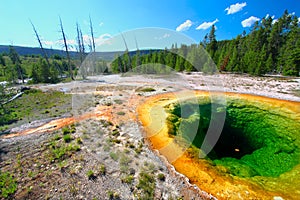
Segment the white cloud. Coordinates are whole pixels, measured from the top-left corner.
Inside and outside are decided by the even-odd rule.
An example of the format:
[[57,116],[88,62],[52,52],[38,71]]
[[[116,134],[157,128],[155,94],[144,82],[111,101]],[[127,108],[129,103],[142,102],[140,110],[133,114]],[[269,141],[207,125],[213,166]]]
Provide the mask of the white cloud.
[[[77,42],[73,39],[69,40],[66,40],[67,45],[75,45],[76,43]],[[59,40],[58,43],[60,44],[64,44],[64,40]]]
[[220,21],[217,19],[212,22],[205,22],[200,25],[195,29],[198,30],[202,30],[200,29],[205,30],[207,29],[216,23]]
[[250,17],[242,21],[241,23],[244,28],[247,27],[251,27],[255,22],[260,20],[261,19],[253,16]]
[[230,7],[228,7],[224,10],[227,11],[227,15],[236,13],[240,11],[246,6],[247,6],[247,3],[245,2],[243,3],[238,3],[230,5]]
[[192,25],[193,24],[191,20],[186,20],[185,22],[179,25],[176,29],[176,31],[180,31],[178,32],[182,31],[185,31],[189,29]]
[[85,45],[89,45],[90,43],[91,37],[88,35],[86,34],[81,37],[83,37],[83,41]]
[[165,35],[159,37],[155,37],[154,39],[161,40],[167,38],[169,38],[171,35],[167,33],[163,34]]
[[[95,37],[95,43],[96,47],[100,46],[104,44],[110,44],[109,38],[110,40],[112,37],[110,34],[106,33],[99,36],[100,37]],[[64,41],[62,40],[58,40],[56,41],[44,41],[42,42],[46,47],[47,48],[51,47],[60,49],[65,50],[64,43]],[[77,51],[78,45],[76,40],[74,39],[70,39],[72,40],[67,40],[68,49],[71,51]],[[89,45],[92,38],[88,35],[86,34],[84,35],[83,36],[83,40],[86,47]]]
[[[68,46],[68,50],[72,51],[76,51],[76,47],[75,47],[77,43],[76,44],[76,40],[70,39],[72,40],[66,40],[66,42]],[[55,42],[57,45],[65,50],[64,47],[64,40],[59,40]]]
[[46,46],[50,46],[50,47],[55,44],[54,43],[53,41],[42,41],[42,45],[43,44]]
[[163,36],[163,38],[167,38],[171,36],[170,34],[165,33]]
[[104,44],[109,44],[109,42],[110,44],[109,39],[113,38],[111,37],[113,36],[107,33],[101,35],[100,36],[95,38],[95,42],[96,46],[100,46]]
[[[94,37],[96,47],[97,46],[101,46],[102,44],[106,44],[106,41],[111,38],[113,37],[110,34],[106,33],[104,34],[103,34],[98,37]],[[86,34],[82,36],[83,38],[83,40],[85,45],[89,45],[91,43],[92,39],[92,37]]]

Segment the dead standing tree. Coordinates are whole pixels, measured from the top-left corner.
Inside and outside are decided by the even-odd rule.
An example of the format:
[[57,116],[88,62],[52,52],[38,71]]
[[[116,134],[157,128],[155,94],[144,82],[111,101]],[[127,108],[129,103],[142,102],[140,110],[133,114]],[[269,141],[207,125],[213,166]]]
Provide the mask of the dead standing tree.
[[72,69],[70,56],[68,48],[68,46],[65,33],[63,27],[62,21],[60,17],[59,16],[60,23],[61,33],[62,33],[64,45],[68,61],[69,75],[69,76],[73,81],[74,79]]
[[35,34],[38,42],[42,51],[43,55],[46,60],[48,67],[49,70],[51,66],[49,61],[48,56],[44,48],[43,47],[42,43],[35,27],[31,20],[30,21],[30,22],[34,31]]
[[[86,79],[87,71],[86,67],[82,66],[83,63],[85,58],[85,50],[84,41],[81,29],[80,28],[78,22],[76,23],[77,37],[77,44],[78,48],[77,49],[80,60],[80,67],[79,65],[80,74],[81,74],[83,79]],[[86,62],[85,63],[86,65]]]
[[124,72],[127,72],[129,69],[130,67],[132,70],[131,62],[131,58],[128,50],[128,46],[124,36],[122,32],[121,35],[126,49],[123,55],[124,58],[126,56],[128,58],[128,62],[127,63],[125,58],[124,60]]
[[81,30],[78,23],[76,23],[77,35],[77,39],[78,51],[80,58],[80,64],[82,64],[84,57],[85,51],[83,38]]
[[136,69],[140,64],[140,52],[138,47],[138,43],[136,37],[135,37],[136,51]]
[[105,72],[106,70],[106,68],[100,67],[98,66],[96,61],[97,61],[96,49],[94,33],[92,20],[90,15],[89,17],[90,33],[89,42],[90,42],[89,46],[90,50],[90,55],[92,62],[93,68],[94,66],[94,71],[96,74],[100,74]]
[[95,42],[93,28],[91,17],[89,15],[90,25],[90,31],[92,39],[91,43],[92,41],[92,48],[91,48],[94,53],[95,53]]

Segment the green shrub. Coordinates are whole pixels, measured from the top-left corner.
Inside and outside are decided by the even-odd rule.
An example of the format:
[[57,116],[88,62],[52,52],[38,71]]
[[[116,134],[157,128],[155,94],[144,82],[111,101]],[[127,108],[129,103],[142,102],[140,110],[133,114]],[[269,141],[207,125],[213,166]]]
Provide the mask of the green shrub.
[[66,153],[66,148],[62,147],[58,147],[60,148],[56,148],[52,150],[52,152],[54,155],[55,159],[61,159]]
[[83,143],[81,138],[79,137],[80,138],[76,138],[76,143],[78,144],[82,144]]
[[62,131],[64,135],[72,133],[71,132],[71,131],[68,126],[66,126],[62,128]]
[[71,135],[69,134],[67,134],[63,136],[63,140],[67,143],[69,143],[72,139]]
[[122,183],[132,184],[131,183],[133,182],[134,178],[132,175],[127,175],[129,176],[126,176],[121,179]]
[[165,181],[165,175],[161,173],[160,172],[157,176],[157,178],[161,181]]
[[120,195],[118,193],[111,190],[110,190],[108,191],[107,192],[108,198],[111,200],[116,199],[120,199]]
[[69,144],[66,148],[68,153],[71,153],[75,151],[79,151],[80,150],[80,146],[79,145],[75,145]]
[[99,174],[101,175],[105,175],[106,173],[106,169],[105,165],[101,164],[99,167]]
[[92,170],[88,170],[87,175],[88,179],[91,180],[89,179],[94,179],[96,177],[93,171]]
[[54,140],[60,140],[61,139],[61,135],[60,137],[57,133],[54,137]]
[[120,132],[116,129],[114,131],[113,129],[112,135],[115,136],[120,136]]
[[9,172],[4,172],[4,173],[0,171],[0,187],[1,195],[3,198],[7,198],[10,195],[14,193],[17,189],[17,185],[16,181]]
[[139,182],[137,186],[137,188],[143,191],[142,198],[143,199],[154,199],[155,181],[154,176],[145,172],[141,172],[139,175]]

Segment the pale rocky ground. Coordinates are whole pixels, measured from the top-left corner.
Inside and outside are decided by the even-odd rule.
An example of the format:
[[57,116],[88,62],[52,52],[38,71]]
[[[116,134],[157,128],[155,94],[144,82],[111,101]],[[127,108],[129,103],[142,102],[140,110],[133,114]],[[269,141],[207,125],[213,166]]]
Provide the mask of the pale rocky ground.
[[[300,101],[300,78],[293,78],[275,77],[277,76],[269,77],[253,77],[248,75],[228,74],[222,74],[210,76],[202,76],[196,73],[189,75],[183,75],[187,79],[191,86],[193,88],[201,90],[207,90],[211,91],[215,90],[219,90],[227,92],[231,92],[257,95],[280,99],[295,101]],[[199,79],[203,81],[199,83]],[[298,92],[298,96],[294,94]]]
[[[53,162],[46,159],[48,151],[47,146],[55,134],[61,134],[61,130],[47,132],[46,130],[41,132],[37,131],[27,135],[22,135],[11,138],[1,138],[0,144],[1,154],[1,169],[14,170],[15,176],[18,180],[18,189],[12,199],[109,199],[109,192],[116,194],[110,199],[137,199],[144,192],[137,188],[140,172],[145,171],[155,176],[155,199],[176,199],[180,198],[187,199],[207,199],[214,198],[207,193],[201,191],[195,186],[189,184],[188,179],[178,173],[174,169],[164,158],[160,157],[156,151],[152,151],[144,138],[143,130],[137,118],[136,107],[149,96],[161,93],[174,92],[183,89],[193,90],[197,89],[201,90],[245,93],[295,101],[300,101],[300,79],[290,79],[271,77],[255,77],[227,74],[205,76],[198,73],[191,74],[173,74],[169,76],[154,77],[150,75],[144,76],[127,76],[111,75],[95,77],[90,77],[88,81],[81,81],[51,85],[38,85],[34,87],[44,90],[58,90],[73,94],[73,114],[80,115],[88,112],[100,114],[95,117],[76,122],[76,132],[71,137],[82,139],[81,150],[68,157],[65,162]],[[14,130],[20,131],[40,126],[43,122],[35,122]],[[130,184],[122,182],[122,178],[132,174],[134,180]],[[97,173],[95,179],[89,179],[86,175],[89,169]],[[101,174],[97,171],[100,165],[105,165],[106,174]],[[148,87],[155,88],[153,92],[141,92],[139,89]],[[165,175],[165,181],[160,181],[157,177],[160,173]],[[12,167],[19,163],[23,165],[22,169]],[[116,154],[118,158],[114,158],[111,154]],[[112,134],[115,130],[118,134]],[[30,171],[34,172],[33,176]]]

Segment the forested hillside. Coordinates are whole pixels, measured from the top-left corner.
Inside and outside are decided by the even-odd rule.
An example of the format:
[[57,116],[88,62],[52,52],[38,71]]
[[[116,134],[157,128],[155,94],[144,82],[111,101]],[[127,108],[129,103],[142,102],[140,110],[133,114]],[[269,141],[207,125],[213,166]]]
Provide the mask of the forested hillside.
[[268,73],[281,73],[285,75],[299,76],[300,66],[300,35],[299,18],[285,11],[282,17],[275,21],[270,17],[262,19],[261,23],[257,22],[252,28],[251,32],[246,35],[245,32],[234,39],[229,41],[223,41],[217,42],[216,46],[212,45],[207,45],[207,49],[210,53],[218,67],[223,71],[240,72],[244,72],[257,75]]
[[[255,23],[247,35],[245,31],[232,40],[217,41],[217,32],[214,25],[211,30],[200,43],[189,46],[183,45],[177,48],[176,44],[170,49],[158,51],[154,51],[146,55],[140,55],[138,51],[133,57],[126,52],[122,56],[115,59],[112,65],[113,72],[125,72],[132,69],[142,64],[153,63],[159,63],[173,68],[177,71],[191,71],[195,70],[207,72],[211,72],[217,70],[222,71],[244,73],[248,73],[254,75],[262,75],[267,73],[272,74],[279,74],[291,76],[299,76],[300,68],[300,29],[298,17],[285,11],[283,15],[278,20],[274,20],[271,16],[262,19],[261,21]],[[203,48],[208,52],[216,65],[216,68],[212,67],[211,61],[207,57],[206,53]],[[141,66],[143,72],[149,72],[149,67],[150,66]],[[150,69],[155,71],[160,70],[158,66],[157,69]],[[165,69],[160,69],[162,71]]]

